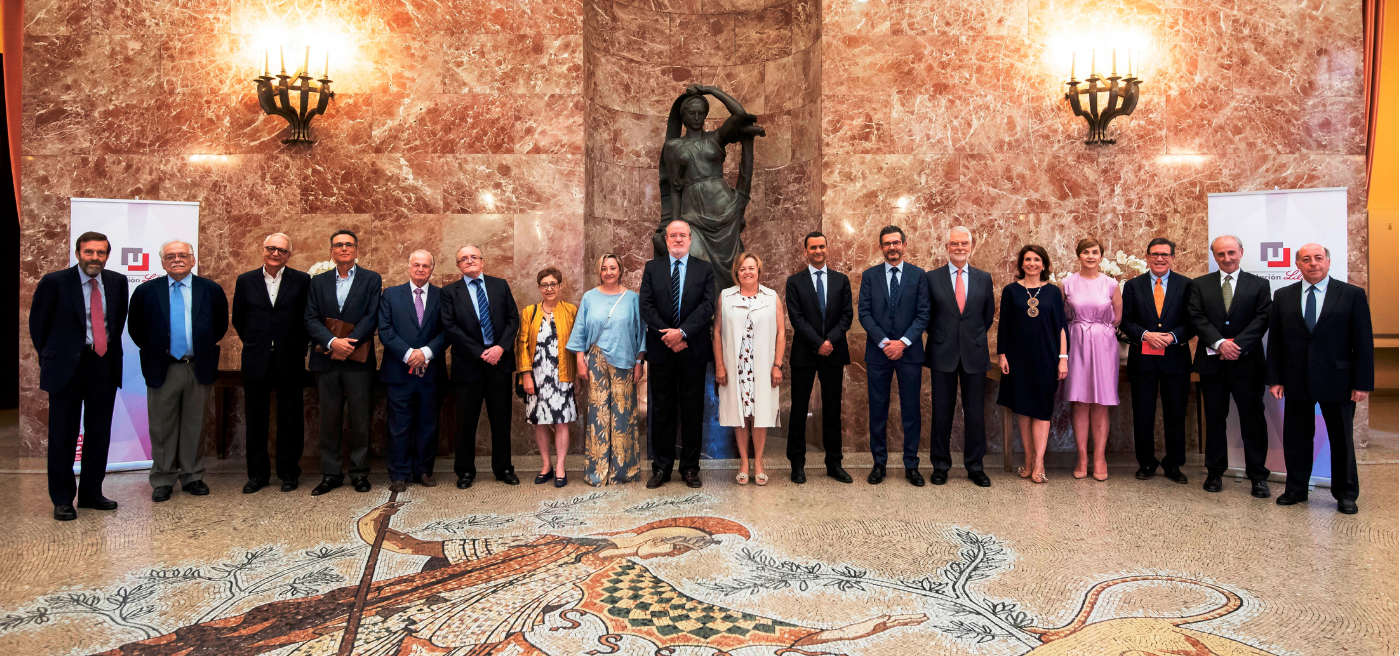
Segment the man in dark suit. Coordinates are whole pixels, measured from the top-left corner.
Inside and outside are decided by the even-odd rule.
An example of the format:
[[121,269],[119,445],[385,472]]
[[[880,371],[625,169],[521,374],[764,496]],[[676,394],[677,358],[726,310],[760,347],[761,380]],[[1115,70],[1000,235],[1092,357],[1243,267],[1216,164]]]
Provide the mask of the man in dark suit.
[[304,447],[304,418],[303,385],[308,338],[305,326],[305,308],[311,280],[309,274],[286,267],[292,251],[290,238],[282,233],[275,233],[264,239],[262,266],[237,277],[232,308],[232,322],[243,344],[241,355],[241,374],[244,384],[247,421],[246,457],[249,477],[242,493],[254,493],[269,484],[272,471],[268,451],[268,436],[271,394],[277,395],[277,472],[283,492],[296,490],[301,471],[299,463]]
[[842,396],[844,369],[850,362],[846,334],[852,322],[854,312],[849,277],[826,267],[827,245],[825,235],[813,231],[804,239],[804,250],[809,266],[787,278],[785,295],[787,313],[794,331],[790,360],[792,373],[792,400],[788,426],[787,456],[791,464],[791,481],[805,484],[806,427],[810,398],[814,381],[820,377],[822,401],[822,438],[827,476],[843,483],[852,483],[852,478],[842,467]]
[[153,465],[149,474],[153,502],[168,501],[177,479],[186,493],[207,496],[209,489],[202,479],[204,473],[201,433],[209,389],[216,379],[220,353],[219,343],[228,329],[229,313],[227,296],[219,284],[191,273],[197,262],[193,246],[181,241],[171,241],[161,246],[161,261],[167,275],[144,282],[134,291],[131,301],[129,335],[140,350],[141,370],[147,385],[147,408]]
[[437,485],[432,475],[438,435],[438,391],[444,343],[440,307],[441,288],[428,283],[436,265],[433,255],[424,249],[410,253],[408,264],[409,282],[386,289],[379,306],[378,332],[386,354],[381,369],[381,378],[388,386],[389,457],[388,466],[392,491],[404,491],[410,479],[428,488]]
[[[323,479],[312,491],[313,496],[322,495],[342,485],[344,478],[341,455],[344,418],[348,413],[350,435],[349,446],[351,483],[357,492],[368,492],[371,392],[377,362],[373,342],[383,281],[378,273],[357,266],[358,238],[352,230],[340,229],[331,235],[330,257],[336,268],[312,278],[303,321],[312,345],[307,367],[316,374],[320,408],[320,456]],[[334,319],[343,333],[347,323],[352,327],[348,333],[339,337],[327,325],[327,319]]]
[[1356,514],[1359,489],[1353,441],[1353,422],[1356,403],[1365,401],[1374,387],[1373,335],[1369,308],[1364,289],[1329,277],[1331,252],[1316,243],[1298,248],[1294,260],[1304,280],[1278,290],[1270,312],[1270,337],[1267,348],[1267,379],[1270,394],[1284,401],[1283,443],[1287,476],[1284,492],[1277,499],[1278,506],[1306,502],[1312,469],[1315,428],[1315,407],[1320,409],[1328,434],[1331,451],[1331,488],[1340,513]]
[[443,331],[452,350],[451,380],[455,386],[457,428],[455,469],[458,489],[470,488],[477,473],[475,462],[476,433],[484,400],[490,426],[493,473],[497,479],[511,485],[520,484],[511,460],[511,434],[514,358],[513,349],[520,326],[519,308],[505,279],[484,275],[484,257],[479,247],[468,245],[458,250],[456,263],[464,278],[445,287],[441,295]]
[[[126,276],[104,269],[112,248],[105,234],[85,231],[75,241],[76,266],[44,275],[33,294],[29,320],[30,336],[40,359],[40,389],[49,394],[47,471],[49,495],[54,506],[54,520],[76,520],[75,495],[78,507],[114,511],[118,504],[104,496],[101,489],[107,462],[115,395],[122,382],[122,334],[127,315],[128,291]],[[75,485],[72,468],[77,448],[80,416],[83,436],[81,487]]]
[[678,410],[681,434],[680,473],[687,486],[697,488],[702,485],[699,473],[704,390],[707,365],[713,357],[710,333],[716,294],[715,274],[709,262],[692,255],[690,227],[686,221],[677,219],[668,224],[665,234],[668,257],[651,259],[645,266],[640,287],[640,314],[647,327],[646,355],[651,399],[651,444],[653,452],[653,473],[646,486],[653,489],[669,481],[676,458],[676,426]]
[[[1159,236],[1149,242],[1147,253],[1148,272],[1127,281],[1123,291],[1121,330],[1131,339],[1127,369],[1131,386],[1136,457],[1140,466],[1134,476],[1141,481],[1151,478],[1160,464],[1168,479],[1184,485],[1189,481],[1180,468],[1185,463],[1185,425],[1190,382],[1191,360],[1188,342],[1194,334],[1186,304],[1190,279],[1171,270],[1175,253],[1175,243]],[[1166,452],[1160,461],[1156,458],[1154,438],[1157,400],[1159,393],[1162,401]],[[1144,348],[1161,354],[1144,353]]]
[[921,431],[920,392],[924,356],[922,335],[928,324],[930,313],[928,279],[925,271],[902,260],[908,242],[901,228],[887,225],[878,235],[885,262],[863,272],[858,304],[859,319],[867,334],[864,359],[866,364],[869,407],[870,443],[874,464],[867,480],[871,485],[882,482],[886,474],[887,452],[887,426],[891,379],[897,376],[904,438],[903,459],[907,481],[916,486],[924,486],[924,480],[918,471],[918,449]]
[[984,419],[984,393],[986,374],[991,365],[986,337],[994,318],[996,301],[990,273],[969,266],[968,261],[973,249],[973,237],[969,228],[958,226],[949,230],[946,243],[949,265],[928,271],[930,306],[925,364],[931,373],[933,423],[930,458],[933,471],[929,480],[936,485],[945,485],[951,464],[950,442],[958,388],[961,387],[964,422],[964,463],[968,478],[981,487],[990,487],[991,481],[982,466],[986,447]]
[[1222,476],[1228,467],[1226,424],[1231,396],[1237,405],[1247,474],[1252,483],[1252,496],[1265,499],[1271,495],[1267,482],[1269,471],[1266,466],[1268,440],[1263,399],[1266,371],[1263,338],[1268,328],[1271,299],[1269,282],[1258,276],[1238,270],[1243,253],[1242,242],[1235,236],[1223,234],[1211,243],[1211,252],[1218,266],[1217,271],[1196,279],[1189,285],[1188,310],[1196,333],[1199,337],[1193,365],[1194,371],[1199,374],[1206,428],[1205,443],[1205,463],[1208,475],[1202,489],[1216,494],[1222,490]]

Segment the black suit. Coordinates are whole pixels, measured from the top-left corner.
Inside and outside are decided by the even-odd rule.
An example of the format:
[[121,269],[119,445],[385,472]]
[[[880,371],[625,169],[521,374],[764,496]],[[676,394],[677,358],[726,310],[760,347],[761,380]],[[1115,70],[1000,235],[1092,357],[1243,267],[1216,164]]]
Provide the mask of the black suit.
[[[438,438],[438,384],[443,372],[445,338],[441,318],[441,288],[427,283],[422,290],[423,314],[421,322],[418,317],[415,289],[411,282],[386,289],[380,301],[378,325],[379,337],[386,354],[381,369],[381,379],[388,384],[387,398],[389,413],[389,473],[392,481],[405,481],[432,474]],[[403,360],[411,350],[427,348],[423,355],[430,357],[423,375],[415,374]]]
[[[442,288],[441,298],[443,330],[452,352],[451,380],[455,385],[457,426],[455,473],[475,477],[477,471],[475,463],[476,433],[484,400],[490,426],[493,472],[498,479],[513,471],[511,452],[512,399],[515,361],[513,352],[520,327],[519,309],[506,281],[500,278],[483,275],[479,278],[487,298],[492,335],[487,340],[466,277]],[[504,350],[494,366],[481,359],[482,352],[494,346]]]
[[242,341],[241,366],[247,417],[246,459],[249,479],[269,480],[272,472],[268,451],[268,434],[271,396],[275,391],[278,401],[277,424],[277,476],[283,481],[297,481],[301,472],[299,461],[304,451],[304,421],[303,384],[306,372],[305,361],[309,339],[305,326],[305,311],[311,278],[307,273],[283,266],[275,306],[268,291],[262,267],[243,273],[236,280],[232,309],[232,324]]
[[[709,263],[690,254],[686,261],[679,313],[671,294],[673,266],[669,254],[646,262],[640,287],[640,315],[647,326],[647,358],[651,401],[649,421],[654,471],[670,476],[676,457],[676,426],[678,411],[681,427],[680,470],[682,474],[698,470],[702,436],[704,385],[707,365],[713,358],[711,328],[715,303],[715,275]],[[679,328],[686,336],[687,347],[678,353],[666,346],[661,338],[661,330]]]
[[[316,373],[320,410],[320,457],[323,476],[335,480],[343,479],[342,440],[345,415],[349,418],[350,474],[352,478],[368,477],[369,464],[371,392],[377,361],[372,340],[377,326],[382,279],[379,273],[355,266],[343,307],[339,303],[337,293],[338,270],[334,269],[312,277],[303,321],[312,345],[307,368]],[[333,360],[327,348],[334,336],[324,323],[330,317],[355,325],[348,338],[356,340],[355,346],[369,344],[369,353],[364,363],[348,360]]]
[[961,387],[964,419],[964,465],[969,472],[982,471],[986,447],[984,413],[984,394],[986,373],[990,366],[987,336],[994,318],[996,302],[991,275],[984,271],[965,265],[965,298],[963,310],[958,309],[955,288],[956,280],[947,265],[929,271],[930,317],[927,329],[928,339],[925,348],[925,364],[931,372],[933,427],[932,425],[930,462],[935,470],[948,470],[951,466],[950,442],[958,388]]
[[[1129,338],[1128,374],[1130,379],[1134,418],[1135,451],[1140,467],[1155,470],[1159,464],[1167,472],[1178,470],[1185,463],[1185,431],[1191,367],[1189,341],[1194,334],[1187,307],[1187,297],[1191,279],[1172,270],[1167,276],[1162,313],[1158,315],[1154,298],[1154,280],[1151,272],[1129,279],[1123,290],[1123,314],[1120,328]],[[1162,355],[1142,355],[1142,337],[1145,332],[1169,332],[1175,338]],[[1159,390],[1162,402],[1166,452],[1160,461],[1156,458],[1154,437],[1157,399]]]
[[1314,403],[1320,408],[1328,433],[1332,464],[1331,491],[1336,500],[1355,500],[1359,493],[1353,439],[1354,404],[1350,392],[1374,390],[1373,333],[1366,293],[1361,288],[1329,277],[1313,330],[1309,330],[1304,318],[1303,293],[1306,281],[1284,287],[1275,294],[1270,316],[1270,337],[1267,348],[1267,384],[1283,386],[1285,398],[1283,440],[1287,473],[1286,492],[1305,495],[1312,468],[1315,427]]
[[40,369],[40,389],[49,394],[49,406],[47,468],[49,494],[54,505],[72,505],[79,490],[72,473],[81,419],[84,438],[81,490],[84,501],[100,499],[111,434],[111,421],[116,391],[121,385],[123,356],[122,337],[128,306],[128,287],[126,276],[105,270],[100,273],[107,340],[105,355],[98,356],[86,342],[89,317],[83,298],[91,296],[83,286],[78,266],[46,274],[33,293],[29,322],[30,335],[38,354]]
[[[1246,474],[1253,481],[1266,480],[1269,474],[1266,464],[1268,441],[1263,399],[1266,370],[1263,341],[1268,325],[1271,302],[1270,286],[1267,280],[1244,271],[1236,271],[1231,282],[1232,300],[1229,309],[1225,307],[1222,286],[1222,273],[1218,271],[1191,281],[1188,297],[1188,308],[1195,331],[1199,338],[1192,369],[1199,375],[1206,426],[1205,445],[1205,464],[1209,474],[1224,474],[1228,466],[1226,426],[1231,396],[1237,406],[1246,464]],[[1237,360],[1222,360],[1219,354],[1206,353],[1223,340],[1230,340],[1242,350]]]
[[[794,331],[791,354],[792,389],[787,456],[794,468],[805,467],[807,417],[814,380],[820,376],[822,400],[822,436],[826,467],[830,470],[840,467],[842,459],[842,398],[844,367],[851,363],[846,335],[855,316],[849,277],[828,267],[821,277],[825,299],[820,300],[809,266],[787,278],[785,294],[787,314]],[[832,345],[832,352],[824,356],[817,354],[820,347],[828,340]]]

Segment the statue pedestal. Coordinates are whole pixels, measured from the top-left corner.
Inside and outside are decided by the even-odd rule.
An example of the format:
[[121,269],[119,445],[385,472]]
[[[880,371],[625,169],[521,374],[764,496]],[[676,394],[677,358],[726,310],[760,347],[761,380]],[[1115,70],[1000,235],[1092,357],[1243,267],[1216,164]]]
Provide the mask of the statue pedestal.
[[[701,459],[736,459],[738,455],[733,428],[720,426],[718,416],[718,401],[714,379],[714,365],[710,362],[707,366],[704,390],[704,407],[702,416],[701,449]],[[658,435],[653,425],[655,405],[650,386],[648,386],[647,449],[647,459],[654,459],[654,451],[652,441]],[[671,438],[677,441],[677,455],[679,460],[680,448],[680,426],[678,421],[677,434]]]

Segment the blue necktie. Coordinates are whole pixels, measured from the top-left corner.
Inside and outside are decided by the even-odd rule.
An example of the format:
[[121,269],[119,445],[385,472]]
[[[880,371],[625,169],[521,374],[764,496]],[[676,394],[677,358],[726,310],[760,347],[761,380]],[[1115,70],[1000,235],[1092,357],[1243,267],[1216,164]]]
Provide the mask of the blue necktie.
[[189,349],[185,331],[185,304],[182,291],[183,281],[174,281],[170,288],[170,352],[172,357],[179,359],[185,356]]
[[823,321],[824,328],[824,320],[827,303],[825,289],[823,281],[823,271],[815,271],[817,277],[816,284],[816,291],[819,308]]
[[681,311],[681,296],[680,273],[680,260],[676,260],[673,266],[671,286],[671,293],[674,309],[673,322],[677,327],[680,323]]
[[1308,296],[1306,300],[1305,313],[1305,322],[1310,334],[1313,330],[1317,319],[1316,286],[1311,285],[1308,290]]
[[484,345],[489,346],[494,345],[494,332],[490,316],[489,305],[482,281],[477,279],[472,281],[477,301],[479,325],[480,324]]
[[892,319],[896,314],[896,309],[898,305],[900,296],[899,268],[890,268],[891,276],[889,294],[890,299],[889,308],[889,314]]

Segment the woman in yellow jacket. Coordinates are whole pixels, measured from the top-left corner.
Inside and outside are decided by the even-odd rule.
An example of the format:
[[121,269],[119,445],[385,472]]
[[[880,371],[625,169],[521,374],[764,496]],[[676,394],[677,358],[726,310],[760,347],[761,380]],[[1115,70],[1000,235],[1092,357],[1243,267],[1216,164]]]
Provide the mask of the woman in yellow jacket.
[[[526,418],[534,427],[537,444],[543,462],[540,474],[533,480],[537,485],[552,481],[557,488],[567,485],[565,459],[569,446],[569,423],[577,418],[574,389],[576,359],[565,348],[578,311],[575,305],[559,300],[563,276],[557,268],[548,267],[537,273],[537,280],[543,301],[521,311],[521,325],[516,344],[516,374],[525,394]],[[552,427],[555,446],[555,461],[550,460],[550,437]]]

